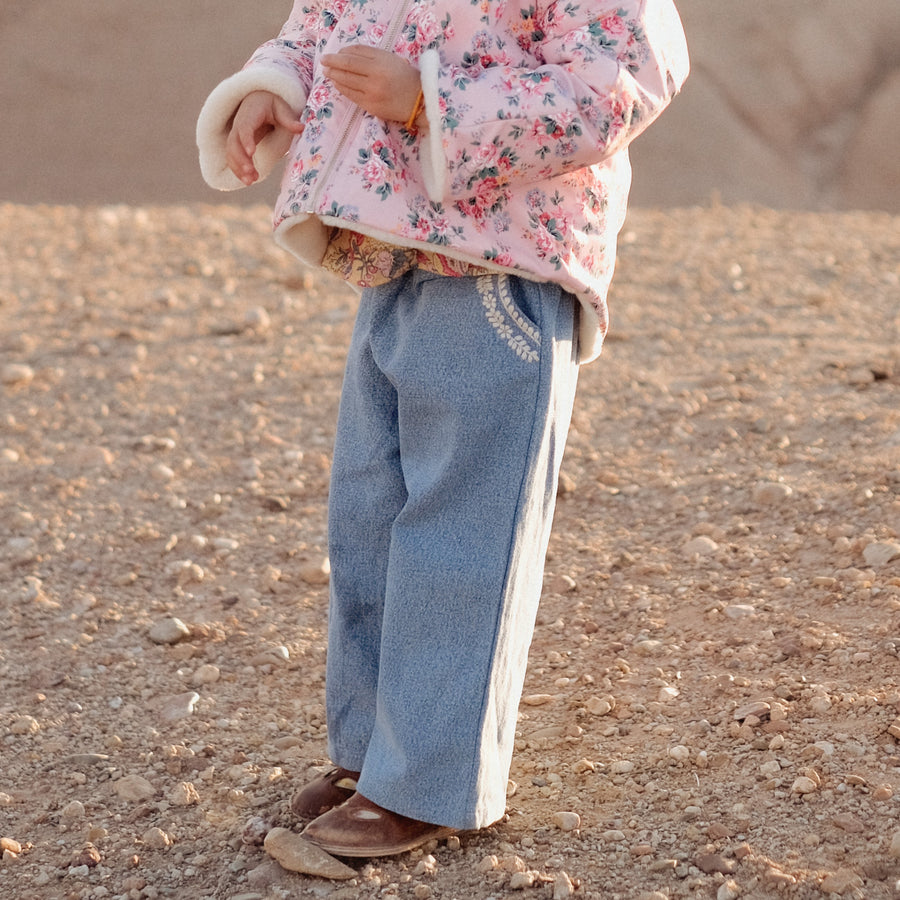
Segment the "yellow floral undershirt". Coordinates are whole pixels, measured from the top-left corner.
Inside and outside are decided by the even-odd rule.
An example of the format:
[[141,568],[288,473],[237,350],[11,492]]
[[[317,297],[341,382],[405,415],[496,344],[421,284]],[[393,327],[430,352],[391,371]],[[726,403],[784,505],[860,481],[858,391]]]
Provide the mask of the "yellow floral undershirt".
[[486,274],[488,270],[475,264],[454,259],[434,252],[413,248],[404,248],[346,229],[334,228],[321,265],[350,283],[360,287],[372,287],[389,282],[413,268],[419,268],[429,272],[452,277],[480,275]]

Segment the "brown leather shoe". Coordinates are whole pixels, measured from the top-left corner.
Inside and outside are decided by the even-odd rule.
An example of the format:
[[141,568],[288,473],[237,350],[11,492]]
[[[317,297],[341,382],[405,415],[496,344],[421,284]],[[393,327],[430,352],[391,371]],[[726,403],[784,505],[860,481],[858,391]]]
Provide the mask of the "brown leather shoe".
[[330,854],[347,857],[378,857],[396,855],[416,848],[429,841],[443,838],[456,833],[456,829],[423,822],[403,816],[380,807],[357,792],[350,799],[315,819],[302,833],[302,837]]
[[290,809],[298,818],[307,820],[315,818],[343,803],[355,793],[360,773],[339,767],[335,767],[315,778],[308,784],[293,794],[290,801]]

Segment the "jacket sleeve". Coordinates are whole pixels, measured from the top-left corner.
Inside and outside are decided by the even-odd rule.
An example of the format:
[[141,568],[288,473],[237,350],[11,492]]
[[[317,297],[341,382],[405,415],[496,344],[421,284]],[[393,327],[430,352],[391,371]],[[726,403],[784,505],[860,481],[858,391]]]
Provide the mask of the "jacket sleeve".
[[537,68],[520,68],[506,65],[464,66],[446,64],[435,49],[422,54],[420,65],[429,128],[421,148],[423,176],[431,200],[445,202],[469,197],[481,181],[492,178],[513,185],[543,180],[601,162],[623,149],[661,113],[686,79],[689,68],[687,48],[679,16],[671,0],[622,0],[608,4],[594,0],[555,0],[542,9],[524,10],[520,40],[539,61]]
[[[321,12],[306,0],[295,0],[291,14],[277,37],[258,48],[242,70],[221,82],[212,92],[205,102],[198,119],[196,134],[202,175],[209,185],[220,190],[234,190],[245,186],[227,167],[225,145],[232,119],[239,105],[248,94],[258,90],[266,90],[283,98],[299,116],[305,106],[311,82],[315,44],[315,24]],[[254,161],[261,179],[265,178],[288,150],[293,136],[277,129],[261,141],[254,156]]]

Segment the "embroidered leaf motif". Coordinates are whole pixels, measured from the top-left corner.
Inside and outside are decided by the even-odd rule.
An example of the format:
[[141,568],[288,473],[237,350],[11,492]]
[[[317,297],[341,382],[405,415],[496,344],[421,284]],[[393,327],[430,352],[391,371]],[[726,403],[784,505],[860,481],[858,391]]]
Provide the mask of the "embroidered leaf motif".
[[489,275],[481,276],[477,279],[477,288],[482,298],[486,319],[497,334],[522,360],[531,363],[539,361],[540,337],[539,330],[517,309],[509,290],[509,280],[507,275],[501,274],[496,276]]

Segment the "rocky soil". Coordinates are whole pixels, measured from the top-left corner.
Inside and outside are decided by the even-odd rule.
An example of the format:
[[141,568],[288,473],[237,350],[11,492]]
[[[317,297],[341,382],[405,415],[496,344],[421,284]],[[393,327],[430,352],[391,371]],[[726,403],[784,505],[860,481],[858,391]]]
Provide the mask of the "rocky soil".
[[900,218],[874,214],[802,215],[747,208],[631,212],[613,296],[614,329],[603,358],[583,371],[511,775],[508,816],[495,827],[391,860],[355,862],[345,881],[286,872],[259,845],[269,828],[294,829],[285,800],[324,758],[323,679],[327,571],[324,516],[331,438],[355,296],[347,288],[297,265],[269,242],[266,211],[228,207],[0,207],[0,894],[3,900],[260,900],[272,898],[680,898],[900,897]]

